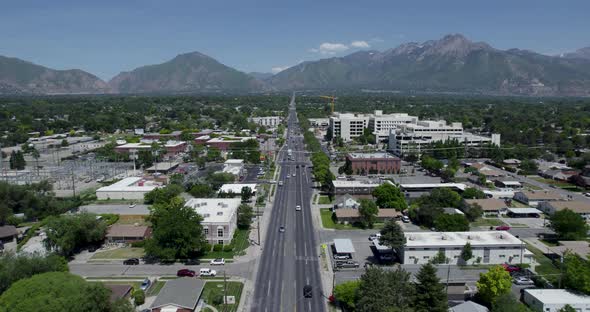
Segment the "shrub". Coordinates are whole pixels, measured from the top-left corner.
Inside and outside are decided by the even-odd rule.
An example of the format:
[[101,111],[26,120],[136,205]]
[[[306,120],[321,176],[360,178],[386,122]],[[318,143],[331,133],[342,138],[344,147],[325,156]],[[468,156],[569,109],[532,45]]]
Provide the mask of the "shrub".
[[143,304],[144,302],[145,304],[145,294],[143,290],[139,289],[135,289],[133,292],[133,296],[135,305],[138,306]]
[[223,245],[221,244],[215,244],[213,247],[213,251],[218,252],[223,250]]
[[205,243],[203,246],[203,252],[207,252],[211,251],[212,247],[212,245],[208,243]]
[[141,240],[142,241],[136,241],[131,243],[131,247],[139,248],[143,248],[145,245],[145,241]]
[[232,246],[234,245],[230,244],[228,245],[224,245],[223,247],[223,251],[228,252],[232,251],[234,247]]
[[212,300],[213,301],[212,304],[217,306],[223,304],[223,295],[221,294],[215,294]]

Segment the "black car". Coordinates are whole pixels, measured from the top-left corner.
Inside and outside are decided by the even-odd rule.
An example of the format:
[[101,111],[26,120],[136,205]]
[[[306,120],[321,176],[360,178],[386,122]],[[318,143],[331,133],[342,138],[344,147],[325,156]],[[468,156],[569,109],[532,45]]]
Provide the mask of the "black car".
[[122,263],[125,265],[139,265],[140,262],[138,258],[131,258],[126,260]]
[[310,285],[305,285],[303,288],[303,293],[305,298],[312,298],[312,286]]
[[184,262],[185,265],[200,265],[200,260],[198,259],[189,259]]

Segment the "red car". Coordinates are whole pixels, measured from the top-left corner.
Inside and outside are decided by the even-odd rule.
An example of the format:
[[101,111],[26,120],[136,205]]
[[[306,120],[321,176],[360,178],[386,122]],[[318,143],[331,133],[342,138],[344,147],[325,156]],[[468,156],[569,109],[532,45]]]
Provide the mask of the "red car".
[[187,269],[182,269],[177,271],[177,276],[180,277],[194,277],[196,275],[195,271]]
[[506,271],[508,271],[510,273],[517,272],[521,270],[521,268],[517,266],[511,265],[504,263],[502,265]]
[[503,231],[511,230],[510,229],[510,227],[505,225],[504,226],[500,226],[496,227],[496,230]]

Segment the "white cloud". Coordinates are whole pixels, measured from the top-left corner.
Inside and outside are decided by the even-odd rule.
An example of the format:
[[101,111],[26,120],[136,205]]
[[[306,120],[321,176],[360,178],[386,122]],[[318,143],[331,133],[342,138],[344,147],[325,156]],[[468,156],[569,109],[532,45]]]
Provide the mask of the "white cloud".
[[346,45],[341,43],[334,43],[324,42],[326,43],[322,43],[319,47],[319,53],[329,55],[348,50],[350,48]]
[[276,66],[271,68],[271,72],[274,74],[278,73],[291,67],[292,66]]
[[351,47],[358,48],[369,48],[370,46],[368,42],[364,41],[353,41],[350,45]]
[[325,42],[320,44],[318,48],[310,48],[308,51],[312,53],[319,53],[325,55],[334,55],[334,54],[346,51],[350,49],[361,48],[370,48],[370,44],[366,41],[360,40],[352,41],[349,45],[341,43],[337,43]]

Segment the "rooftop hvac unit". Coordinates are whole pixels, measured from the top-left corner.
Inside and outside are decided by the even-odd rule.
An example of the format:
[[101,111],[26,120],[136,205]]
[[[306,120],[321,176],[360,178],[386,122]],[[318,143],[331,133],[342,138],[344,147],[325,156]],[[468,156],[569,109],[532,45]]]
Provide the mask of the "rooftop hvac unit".
[[222,206],[224,204],[222,202],[218,202],[218,206]]
[[444,235],[442,235],[441,238],[442,240],[446,240],[446,236]]
[[223,214],[223,212],[217,212],[217,216],[222,216]]
[[409,236],[409,238],[408,239],[412,241],[414,240],[414,236]]

